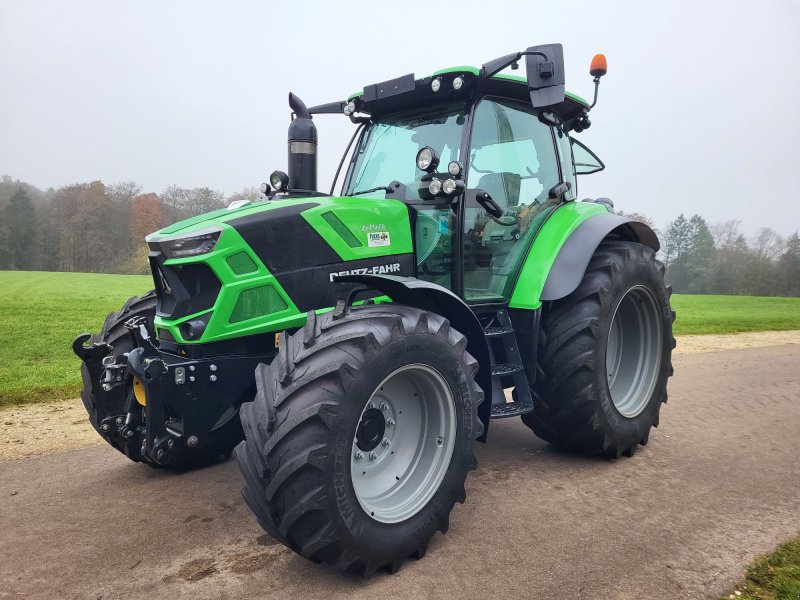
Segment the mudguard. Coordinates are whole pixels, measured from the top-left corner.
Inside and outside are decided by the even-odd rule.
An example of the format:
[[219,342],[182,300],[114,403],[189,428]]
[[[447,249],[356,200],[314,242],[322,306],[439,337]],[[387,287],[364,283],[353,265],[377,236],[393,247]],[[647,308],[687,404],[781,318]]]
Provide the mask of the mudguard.
[[479,362],[479,369],[476,375],[476,381],[483,391],[485,399],[478,408],[478,415],[485,429],[478,441],[486,441],[490,419],[492,391],[491,362],[488,345],[483,329],[474,313],[465,302],[446,288],[433,283],[414,278],[388,275],[348,275],[336,277],[335,281],[345,283],[359,283],[384,294],[396,302],[445,316],[453,327],[467,337],[467,351]]
[[600,213],[582,222],[572,233],[560,249],[547,278],[541,294],[541,301],[556,300],[567,296],[577,288],[581,281],[591,258],[602,241],[608,237],[638,242],[658,251],[660,246],[657,236],[652,229],[643,223],[622,216],[609,213]]
[[584,201],[563,203],[550,214],[538,232],[523,262],[509,302],[510,309],[538,310],[544,300],[553,300],[571,293],[580,282],[591,257],[602,240],[608,237],[639,242],[656,249],[660,248],[657,238],[651,229],[642,223],[611,213],[604,204]]

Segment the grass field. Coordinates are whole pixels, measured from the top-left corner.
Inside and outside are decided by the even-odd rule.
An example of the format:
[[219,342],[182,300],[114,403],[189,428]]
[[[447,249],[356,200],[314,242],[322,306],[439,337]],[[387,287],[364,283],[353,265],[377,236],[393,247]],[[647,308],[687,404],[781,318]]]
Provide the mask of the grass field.
[[776,549],[773,553],[757,558],[746,570],[744,584],[737,585],[735,594],[723,596],[720,600],[731,598],[742,600],[796,600],[800,598],[800,536],[787,542]]
[[[149,276],[0,271],[0,405],[77,397],[80,387],[79,359],[71,352],[71,341],[81,332],[98,332],[108,312],[119,309],[128,297],[145,293],[153,286]],[[766,298],[723,296],[697,296],[675,295],[672,302],[678,314],[675,329],[677,335],[712,333],[730,333],[744,331],[800,329],[800,298]]]

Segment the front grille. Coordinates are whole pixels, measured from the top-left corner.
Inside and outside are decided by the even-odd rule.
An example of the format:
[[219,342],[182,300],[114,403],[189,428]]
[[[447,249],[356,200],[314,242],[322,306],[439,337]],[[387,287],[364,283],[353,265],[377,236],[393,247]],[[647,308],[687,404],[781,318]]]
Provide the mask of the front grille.
[[151,253],[151,267],[157,292],[157,314],[162,317],[170,319],[180,318],[207,310],[213,307],[221,289],[221,283],[209,266],[199,263],[169,266],[164,265],[163,255],[159,253]]
[[266,285],[245,290],[241,292],[230,318],[230,323],[235,323],[260,316],[277,312],[287,309],[287,304],[274,288],[270,285]]

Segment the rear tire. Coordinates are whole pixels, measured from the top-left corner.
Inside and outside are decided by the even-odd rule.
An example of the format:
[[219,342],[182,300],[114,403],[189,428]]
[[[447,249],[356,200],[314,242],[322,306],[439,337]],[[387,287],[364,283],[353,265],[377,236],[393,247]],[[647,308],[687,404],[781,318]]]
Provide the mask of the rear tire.
[[578,288],[565,298],[547,303],[543,306],[538,355],[533,392],[535,411],[521,418],[541,438],[564,449],[616,458],[634,455],[638,445],[647,444],[651,427],[658,426],[660,406],[667,400],[667,378],[672,375],[671,353],[676,344],[671,330],[675,315],[668,302],[672,291],[664,285],[664,267],[655,258],[655,251],[641,244],[623,241],[606,241],[598,247]]
[[[453,503],[465,501],[464,483],[468,472],[476,466],[472,442],[483,431],[476,410],[484,395],[473,379],[478,363],[465,351],[466,339],[441,316],[405,306],[390,304],[339,310],[318,317],[311,311],[305,328],[291,336],[281,335],[279,354],[270,365],[261,364],[256,368],[257,397],[240,410],[246,438],[235,453],[246,482],[242,494],[264,529],[284,545],[312,561],[368,577],[381,567],[396,572],[408,556],[422,558],[435,531],[447,532]],[[401,390],[417,392],[389,395],[392,382],[412,386]],[[417,430],[416,437],[399,433],[406,426]],[[397,465],[407,452],[406,471]],[[380,442],[392,437],[391,429],[399,434],[385,446]],[[454,431],[453,439],[436,432]],[[436,445],[451,456],[436,454]],[[374,475],[372,483],[357,479]]]
[[[141,455],[139,443],[129,444],[127,448],[118,445],[113,438],[105,437],[99,427],[100,423],[107,417],[124,413],[127,395],[131,392],[132,378],[128,375],[125,393],[117,395],[112,402],[107,405],[95,402],[91,390],[91,383],[86,366],[81,364],[84,385],[81,394],[82,401],[89,415],[91,423],[97,432],[112,446],[135,462],[142,462],[154,468],[165,468],[180,471],[209,465],[221,457],[230,458],[234,447],[244,438],[240,421],[235,414],[225,423],[211,433],[207,445],[196,452],[173,453],[170,462],[162,465],[153,462]],[[133,317],[146,317],[152,325],[155,316],[156,306],[156,294],[154,289],[141,297],[132,296],[117,313],[113,312],[107,316],[100,333],[92,336],[89,343],[99,343],[104,342],[111,346],[113,356],[119,356],[133,349],[134,347],[129,331],[123,324]]]

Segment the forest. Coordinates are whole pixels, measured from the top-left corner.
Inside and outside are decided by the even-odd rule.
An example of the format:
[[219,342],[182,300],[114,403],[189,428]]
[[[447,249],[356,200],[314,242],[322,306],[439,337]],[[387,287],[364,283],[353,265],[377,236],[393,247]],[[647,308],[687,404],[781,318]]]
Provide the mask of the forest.
[[[142,274],[148,272],[145,235],[178,220],[225,207],[232,201],[245,199],[257,201],[263,198],[254,186],[230,195],[206,187],[186,188],[173,185],[158,193],[144,192],[142,186],[132,181],[106,185],[99,180],[43,190],[4,174],[0,180],[0,269]],[[667,280],[678,293],[774,296],[800,296],[800,237],[797,232],[785,238],[767,226],[750,235],[744,234],[741,222],[733,220],[709,223],[702,215],[680,216],[660,228],[645,215],[630,212],[629,217],[645,222],[656,230],[662,243],[659,257],[667,267]]]

